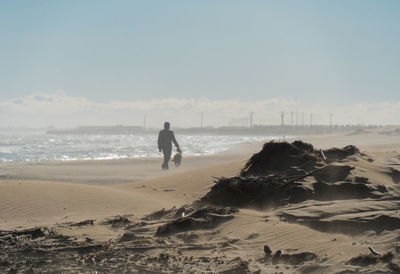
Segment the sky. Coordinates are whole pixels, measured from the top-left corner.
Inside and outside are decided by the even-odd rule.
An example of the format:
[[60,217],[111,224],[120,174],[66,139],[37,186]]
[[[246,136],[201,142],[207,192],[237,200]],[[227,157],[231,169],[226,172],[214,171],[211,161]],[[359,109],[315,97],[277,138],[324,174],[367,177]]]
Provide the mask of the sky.
[[226,125],[232,118],[238,119],[248,116],[249,112],[254,112],[255,123],[279,124],[279,113],[284,110],[288,114],[292,111],[314,113],[316,123],[328,123],[328,116],[332,111],[335,123],[387,124],[400,123],[400,0],[372,0],[263,1],[207,0],[191,1],[127,1],[80,1],[76,0],[62,1],[10,1],[0,0],[0,118],[0,126],[16,125],[21,126],[73,126],[85,124],[141,124],[145,114],[150,125],[157,126],[167,119],[179,126],[196,125],[200,112],[204,112],[206,126]]

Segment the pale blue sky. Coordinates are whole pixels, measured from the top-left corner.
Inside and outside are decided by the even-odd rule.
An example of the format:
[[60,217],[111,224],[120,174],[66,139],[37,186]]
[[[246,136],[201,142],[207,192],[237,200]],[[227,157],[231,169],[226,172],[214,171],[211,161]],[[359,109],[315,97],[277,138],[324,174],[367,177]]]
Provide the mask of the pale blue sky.
[[50,93],[61,89],[71,96],[83,96],[93,101],[104,102],[115,100],[144,100],[169,97],[188,98],[232,99],[236,98],[250,100],[284,97],[324,104],[336,104],[344,100],[354,102],[400,101],[400,0],[288,1],[150,1],[72,1],[12,1],[0,0],[0,100],[26,96],[36,93]]

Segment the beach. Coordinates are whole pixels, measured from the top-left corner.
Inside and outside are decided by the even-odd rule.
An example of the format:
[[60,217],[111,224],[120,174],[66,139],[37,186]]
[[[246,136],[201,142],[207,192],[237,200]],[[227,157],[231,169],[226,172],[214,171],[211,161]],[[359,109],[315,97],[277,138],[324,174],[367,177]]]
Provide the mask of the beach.
[[0,118],[0,274],[76,273],[93,274],[220,273],[225,274],[254,273],[295,274],[400,273],[400,1],[36,1],[23,0],[0,2]]
[[[186,157],[177,169],[171,162],[169,171],[163,172],[160,167],[161,158],[78,161],[4,164],[0,166],[0,245],[10,253],[0,256],[2,271],[17,271],[112,272],[217,272],[236,273],[260,271],[264,273],[334,273],[344,271],[398,271],[399,252],[398,235],[400,229],[398,185],[400,181],[400,139],[395,128],[385,127],[362,132],[351,132],[343,134],[306,136],[296,138],[313,145],[318,157],[319,149],[327,150],[333,147],[355,146],[360,151],[347,157],[329,162],[319,159],[326,165],[351,167],[343,178],[332,180],[338,192],[353,189],[350,195],[333,198],[320,198],[325,194],[304,200],[260,208],[253,206],[230,204],[218,205],[219,201],[206,205],[196,203],[208,194],[218,179],[237,176],[253,154],[261,150],[264,142],[242,144],[229,151],[213,155]],[[317,193],[316,184],[330,180],[310,176],[302,180],[301,188],[314,187],[313,195]],[[353,193],[358,186],[363,192],[358,196]],[[370,247],[381,255],[371,255]],[[271,250],[271,257],[266,250],[265,245]],[[277,250],[283,253],[275,257]]]

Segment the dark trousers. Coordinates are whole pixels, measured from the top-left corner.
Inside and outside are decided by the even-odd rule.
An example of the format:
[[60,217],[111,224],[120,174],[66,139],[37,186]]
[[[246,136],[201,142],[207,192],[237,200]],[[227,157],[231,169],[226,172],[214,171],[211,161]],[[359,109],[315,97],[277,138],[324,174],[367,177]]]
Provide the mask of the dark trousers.
[[168,164],[171,156],[172,150],[173,149],[163,149],[164,159],[164,161],[162,165],[162,169],[167,169],[169,168]]

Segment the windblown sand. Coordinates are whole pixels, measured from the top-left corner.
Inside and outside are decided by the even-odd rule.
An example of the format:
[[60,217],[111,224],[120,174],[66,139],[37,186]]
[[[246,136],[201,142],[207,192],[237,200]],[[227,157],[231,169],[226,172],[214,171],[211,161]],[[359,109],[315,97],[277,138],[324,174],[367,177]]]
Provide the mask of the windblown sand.
[[[0,272],[103,272],[108,273],[211,272],[242,273],[260,271],[264,273],[280,273],[393,272],[400,272],[400,137],[395,128],[384,128],[379,130],[358,132],[342,135],[307,136],[299,139],[313,145],[313,150],[291,161],[289,167],[281,162],[278,168],[273,161],[276,157],[264,159],[258,168],[257,174],[243,173],[242,169],[255,152],[261,151],[263,143],[247,144],[232,152],[215,156],[183,159],[182,167],[164,173],[160,171],[160,159],[64,163],[0,165]],[[359,150],[340,159],[326,151],[333,147],[341,148],[348,145],[355,145]],[[327,156],[325,160],[318,149],[323,149]],[[295,146],[296,153],[304,151]]]

